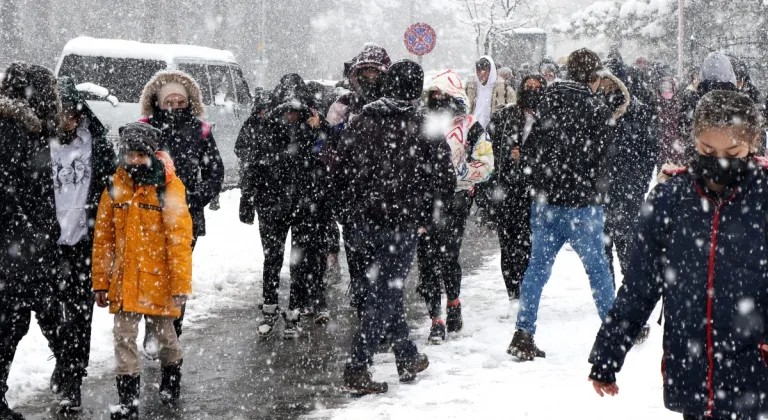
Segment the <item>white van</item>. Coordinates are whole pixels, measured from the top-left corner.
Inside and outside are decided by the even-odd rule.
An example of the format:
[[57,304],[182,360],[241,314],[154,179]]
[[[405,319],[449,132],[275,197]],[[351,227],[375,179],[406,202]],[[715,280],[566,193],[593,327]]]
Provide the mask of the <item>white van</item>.
[[206,110],[204,119],[213,126],[213,132],[225,166],[225,185],[231,186],[237,183],[237,159],[234,153],[234,146],[240,128],[249,115],[252,101],[252,97],[242,71],[231,52],[203,47],[186,45],[148,44],[131,41],[81,37],[69,41],[64,48],[56,69],[57,76],[71,76],[77,84],[89,83],[106,88],[119,102],[115,104],[102,96],[87,95],[88,103],[95,113],[109,129],[109,135],[116,137],[119,126],[140,119],[140,98],[144,87],[157,71],[168,69],[181,70],[192,76],[200,86]]

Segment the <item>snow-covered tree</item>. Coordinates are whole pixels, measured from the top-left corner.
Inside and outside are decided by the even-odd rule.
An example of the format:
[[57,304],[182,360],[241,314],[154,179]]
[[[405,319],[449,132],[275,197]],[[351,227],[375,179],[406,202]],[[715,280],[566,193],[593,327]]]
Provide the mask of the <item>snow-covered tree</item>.
[[543,9],[539,3],[533,0],[462,0],[466,18],[463,22],[472,26],[476,35],[475,39],[476,49],[479,55],[489,54],[495,35],[521,27],[537,27],[543,24],[548,18],[548,11]]

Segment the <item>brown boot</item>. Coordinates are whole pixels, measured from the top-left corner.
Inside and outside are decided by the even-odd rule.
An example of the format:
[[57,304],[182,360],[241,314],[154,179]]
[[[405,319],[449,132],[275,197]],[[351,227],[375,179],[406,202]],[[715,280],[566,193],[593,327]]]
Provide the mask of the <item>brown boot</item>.
[[411,382],[415,380],[417,374],[427,369],[429,365],[429,359],[425,354],[419,353],[412,359],[396,362],[400,382],[405,383]]
[[386,393],[388,390],[388,384],[384,382],[377,382],[373,381],[371,373],[366,370],[355,370],[347,368],[344,373],[344,387],[349,392],[356,395],[365,395]]
[[536,358],[546,358],[546,353],[538,348],[535,343],[533,335],[527,333],[521,330],[517,330],[514,335],[511,343],[508,348],[507,353],[523,361],[532,361]]

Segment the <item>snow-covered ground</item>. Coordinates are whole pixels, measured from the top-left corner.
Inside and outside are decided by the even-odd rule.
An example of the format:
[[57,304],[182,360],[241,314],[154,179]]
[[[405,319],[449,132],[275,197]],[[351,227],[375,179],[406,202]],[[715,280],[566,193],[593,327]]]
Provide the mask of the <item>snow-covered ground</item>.
[[[245,225],[239,222],[238,210],[240,194],[239,190],[229,190],[220,196],[221,211],[213,212],[206,208],[208,234],[200,238],[194,252],[193,285],[194,295],[188,303],[184,329],[193,329],[201,325],[210,316],[215,308],[251,304],[261,294],[255,288],[261,275],[263,256],[257,225]],[[54,367],[54,361],[49,359],[52,354],[37,324],[33,319],[29,334],[21,341],[10,373],[7,397],[11,406],[18,406],[39,392],[47,389],[49,379]],[[106,309],[96,307],[94,313],[89,376],[99,376],[105,374],[111,375],[114,367],[114,357],[112,337],[112,317]],[[143,324],[139,336],[140,343],[143,336]]]
[[596,395],[587,379],[590,367],[586,360],[600,322],[590,294],[588,280],[578,257],[568,246],[558,256],[551,281],[545,289],[539,314],[537,344],[547,352],[547,358],[527,363],[518,363],[505,352],[514,332],[514,317],[507,319],[508,306],[500,268],[500,256],[489,258],[483,270],[463,279],[462,303],[465,320],[465,329],[441,346],[425,345],[429,329],[426,321],[412,333],[421,350],[429,356],[432,365],[412,384],[398,384],[393,354],[377,354],[372,372],[375,380],[386,380],[390,386],[388,394],[357,399],[340,408],[313,412],[307,419],[355,420],[360,419],[441,419],[550,419],[581,418],[604,419],[679,419],[680,415],[664,410],[662,398],[661,357],[661,328],[653,323],[649,342],[632,350],[623,371],[618,376],[620,396],[602,399]]

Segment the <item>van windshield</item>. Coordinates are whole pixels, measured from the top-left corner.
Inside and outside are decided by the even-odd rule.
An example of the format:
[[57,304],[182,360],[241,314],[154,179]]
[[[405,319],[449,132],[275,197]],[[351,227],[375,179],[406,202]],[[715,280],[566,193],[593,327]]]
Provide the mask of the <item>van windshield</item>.
[[144,87],[158,71],[166,69],[167,64],[162,61],[143,59],[121,58],[68,55],[63,59],[59,72],[59,76],[71,76],[76,83],[92,83],[107,88],[120,102],[138,103]]

